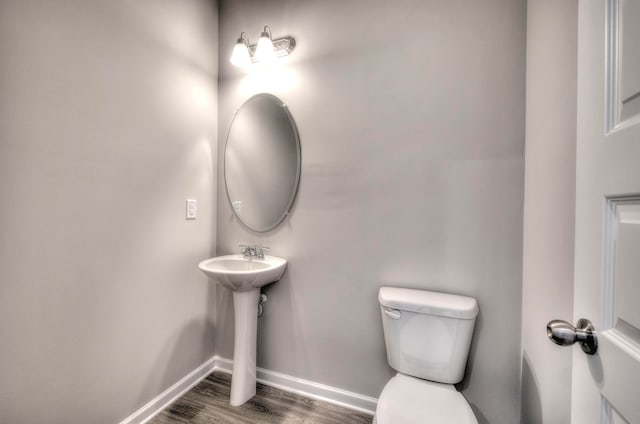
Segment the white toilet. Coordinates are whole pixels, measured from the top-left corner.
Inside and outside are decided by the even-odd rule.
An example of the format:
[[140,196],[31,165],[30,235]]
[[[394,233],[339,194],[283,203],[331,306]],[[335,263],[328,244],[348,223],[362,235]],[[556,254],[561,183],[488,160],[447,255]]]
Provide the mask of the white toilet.
[[477,301],[473,298],[441,293],[401,288],[381,287],[377,298],[380,304],[388,362],[398,372],[385,386],[379,398],[373,424],[477,424],[477,420],[465,398],[452,385],[462,380],[478,309]]

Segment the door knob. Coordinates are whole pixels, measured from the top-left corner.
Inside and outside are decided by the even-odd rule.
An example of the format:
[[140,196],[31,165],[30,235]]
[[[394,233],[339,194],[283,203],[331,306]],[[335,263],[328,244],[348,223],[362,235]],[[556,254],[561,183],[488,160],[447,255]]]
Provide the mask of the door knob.
[[589,320],[582,318],[578,322],[576,327],[565,321],[559,320],[552,320],[547,325],[547,335],[552,342],[562,346],[568,346],[576,343],[580,343],[582,350],[588,354],[595,354],[597,350],[597,338],[594,325]]

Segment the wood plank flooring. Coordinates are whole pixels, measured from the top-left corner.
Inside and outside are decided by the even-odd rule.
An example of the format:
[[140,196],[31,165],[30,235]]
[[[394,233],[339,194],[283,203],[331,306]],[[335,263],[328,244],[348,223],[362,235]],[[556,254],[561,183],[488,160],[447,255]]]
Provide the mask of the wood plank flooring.
[[235,424],[297,424],[301,423],[316,424],[369,424],[373,421],[371,416],[327,403],[307,398],[258,383],[256,396],[242,406],[236,407],[229,406],[229,397],[231,376],[220,372],[214,372],[190,391],[164,411],[152,419],[148,424],[212,424],[216,423]]

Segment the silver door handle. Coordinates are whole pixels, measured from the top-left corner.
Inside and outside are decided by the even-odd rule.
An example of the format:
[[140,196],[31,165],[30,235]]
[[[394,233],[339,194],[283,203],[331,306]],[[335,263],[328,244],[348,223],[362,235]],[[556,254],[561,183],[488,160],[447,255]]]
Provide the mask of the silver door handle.
[[566,321],[558,320],[552,320],[547,325],[547,335],[552,342],[562,346],[568,346],[576,343],[580,343],[582,350],[588,354],[595,354],[597,350],[597,337],[594,325],[588,320],[583,318],[578,321],[576,328]]

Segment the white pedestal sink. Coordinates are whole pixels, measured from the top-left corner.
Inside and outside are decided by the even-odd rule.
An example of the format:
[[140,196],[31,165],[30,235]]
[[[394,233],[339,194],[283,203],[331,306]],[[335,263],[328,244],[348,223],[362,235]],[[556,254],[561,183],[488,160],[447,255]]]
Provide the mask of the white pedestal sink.
[[286,268],[287,260],[280,258],[266,255],[262,258],[245,258],[242,254],[215,257],[201,262],[199,267],[206,275],[232,291],[234,307],[234,351],[230,402],[231,406],[238,406],[243,404],[256,394],[256,354],[258,301],[260,293],[260,287],[279,280],[282,276]]

